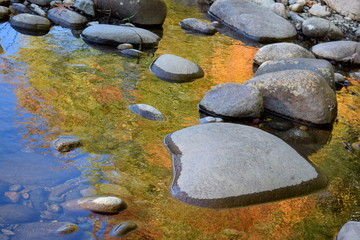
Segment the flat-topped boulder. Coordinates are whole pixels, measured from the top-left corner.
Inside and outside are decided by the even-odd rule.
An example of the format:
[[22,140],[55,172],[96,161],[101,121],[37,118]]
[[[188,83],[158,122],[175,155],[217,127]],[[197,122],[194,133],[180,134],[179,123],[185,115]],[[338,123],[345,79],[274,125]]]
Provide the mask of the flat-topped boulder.
[[316,125],[326,125],[332,123],[337,114],[337,105],[336,96],[333,90],[322,76],[312,71],[304,70],[286,70],[284,71],[273,72],[257,76],[247,81],[245,84],[257,87],[263,95],[264,105],[264,109],[270,112],[295,120]]
[[64,8],[60,8],[56,7],[51,9],[48,12],[48,18],[56,24],[66,28],[77,29],[83,28],[88,21],[86,17],[74,11]]
[[164,54],[159,57],[151,64],[150,68],[151,72],[159,78],[165,81],[177,83],[190,82],[195,80],[204,76],[204,72],[202,68],[195,63],[187,59],[171,54]]
[[318,57],[336,61],[341,62],[345,62],[357,64],[360,64],[360,44],[359,42],[351,41],[334,41],[330,42],[322,43],[316,45],[312,47],[311,51]]
[[37,33],[40,35],[42,35],[50,31],[51,23],[47,18],[41,16],[29,14],[27,13],[23,13],[14,16],[10,18],[10,25],[17,30],[21,30]]
[[335,89],[335,85],[334,68],[331,63],[327,61],[322,59],[296,58],[287,58],[285,59],[281,59],[271,60],[267,61],[260,65],[260,66],[255,73],[254,76],[258,76],[266,73],[282,71],[287,70],[296,70],[294,69],[303,70],[307,70],[312,71],[322,76],[327,82],[332,89]]
[[311,193],[325,187],[327,183],[326,177],[318,172],[316,168],[281,139],[259,129],[243,125],[228,123],[213,123],[189,127],[172,133],[165,138],[165,144],[172,156],[174,168],[174,176],[171,191],[175,198],[186,203],[202,207],[219,208],[237,207],[263,203]]
[[127,43],[135,45],[140,45],[143,47],[155,47],[161,39],[157,35],[147,30],[141,28],[124,26],[113,25],[105,24],[98,24],[85,28],[81,35],[85,40],[95,43],[99,44],[114,45],[118,45],[123,43]]
[[285,43],[279,43],[269,44],[264,46],[259,49],[254,57],[254,62],[259,65],[260,65],[266,61],[271,60],[286,58],[315,58],[315,56],[308,50],[303,47],[296,44],[283,42]]
[[242,0],[243,1],[235,0],[216,0],[211,6],[208,12],[218,18],[226,24],[234,28],[250,38],[257,41],[264,42],[278,42],[295,38],[297,33],[293,25],[283,18],[274,13],[270,10],[250,1]]

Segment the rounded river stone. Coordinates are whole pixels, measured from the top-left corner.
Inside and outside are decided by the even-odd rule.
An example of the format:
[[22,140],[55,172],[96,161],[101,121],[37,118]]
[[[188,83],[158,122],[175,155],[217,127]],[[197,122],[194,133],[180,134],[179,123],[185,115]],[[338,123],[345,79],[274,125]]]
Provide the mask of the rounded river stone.
[[183,129],[166,136],[165,144],[172,156],[174,168],[174,177],[171,189],[172,193],[177,199],[189,204],[203,207],[218,208],[236,207],[262,203],[289,198],[311,193],[325,187],[328,180],[311,164],[281,139],[259,129],[243,125],[228,123],[214,123],[194,126]]
[[147,119],[157,121],[166,121],[166,118],[160,111],[153,107],[149,105],[143,104],[134,104],[129,107],[130,110],[136,114],[141,116]]
[[121,211],[127,208],[127,204],[121,199],[116,197],[108,196],[103,196],[99,197],[89,197],[78,200],[78,202],[79,206],[83,208],[91,211],[96,213],[107,214],[111,215],[112,214],[117,214]]
[[10,22],[11,26],[15,28],[25,29],[31,31],[44,31],[48,32],[51,26],[51,22],[46,18],[41,16],[34,15],[26,13],[22,13],[11,17]]

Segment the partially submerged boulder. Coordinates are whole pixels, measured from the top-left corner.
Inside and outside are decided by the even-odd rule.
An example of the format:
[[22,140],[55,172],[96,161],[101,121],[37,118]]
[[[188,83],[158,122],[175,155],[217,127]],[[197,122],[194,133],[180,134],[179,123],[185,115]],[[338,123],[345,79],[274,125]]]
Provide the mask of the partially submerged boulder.
[[296,31],[293,25],[283,18],[274,13],[269,9],[260,6],[255,3],[245,0],[240,1],[238,0],[218,0],[212,4],[208,12],[218,18],[228,25],[232,27],[254,40],[262,42],[278,42],[294,38],[296,35]]
[[220,84],[214,87],[209,91],[206,94],[199,104],[199,108],[209,114],[232,118],[248,118],[250,117],[255,118],[260,117],[263,110],[263,103],[262,96],[259,90],[252,86],[247,86],[242,84],[234,83],[226,83],[224,84]]
[[269,44],[264,46],[258,50],[254,58],[254,62],[259,65],[260,65],[266,61],[270,60],[286,58],[315,58],[315,57],[311,52],[304,48],[296,44],[283,42],[285,43],[279,43]]
[[253,78],[246,82],[245,84],[257,87],[263,95],[264,105],[264,109],[279,115],[303,122],[315,125],[326,125],[332,123],[336,116],[337,112],[337,106],[336,95],[324,78],[314,72],[305,70],[287,70],[283,71],[275,72],[260,75]]
[[175,198],[186,203],[202,207],[219,208],[225,208],[251,205],[289,198],[311,193],[325,187],[327,183],[326,177],[317,171],[315,167],[302,157],[292,148],[280,139],[268,133],[253,127],[229,123],[214,123],[194,126],[177,131],[167,136],[164,142],[172,156],[174,169],[174,176],[171,191]]
[[253,76],[257,76],[268,73],[281,71],[288,70],[296,70],[294,69],[303,70],[307,70],[312,71],[322,76],[326,81],[332,89],[335,89],[334,69],[331,63],[325,60],[321,59],[297,58],[285,58],[287,59],[282,59],[270,60],[263,63],[257,70]]
[[51,22],[46,18],[41,16],[34,15],[26,13],[22,13],[24,14],[19,14],[14,16],[10,18],[10,24],[12,27],[20,32],[30,33],[34,33],[31,35],[43,35],[49,32],[51,26]]
[[80,207],[91,211],[97,213],[112,215],[113,214],[117,214],[121,211],[127,208],[127,204],[121,199],[116,197],[110,196],[101,196],[97,197],[89,197],[78,200],[78,204]]
[[312,47],[311,51],[318,57],[336,61],[341,62],[346,62],[356,64],[360,64],[360,44],[359,42],[351,41],[332,41],[334,42],[321,43],[316,45]]
[[143,47],[155,47],[161,39],[157,35],[147,30],[141,28],[133,27],[121,26],[105,24],[98,24],[85,28],[81,35],[85,40],[95,43],[99,44],[114,45],[118,45],[123,43],[127,43],[135,45],[140,45]]

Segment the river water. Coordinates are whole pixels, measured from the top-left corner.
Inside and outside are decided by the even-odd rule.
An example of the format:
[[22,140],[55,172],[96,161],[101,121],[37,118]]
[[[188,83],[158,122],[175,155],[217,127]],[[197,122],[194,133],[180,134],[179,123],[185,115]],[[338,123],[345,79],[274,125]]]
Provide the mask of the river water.
[[[137,59],[128,58],[112,52],[102,51],[90,47],[68,29],[54,26],[46,36],[30,36],[17,33],[6,21],[0,25],[0,43],[4,51],[0,56],[0,193],[0,208],[15,204],[32,208],[37,212],[31,218],[9,217],[12,221],[0,224],[0,228],[11,240],[24,233],[19,230],[29,222],[46,222],[67,221],[79,224],[79,231],[88,234],[83,239],[116,239],[108,235],[109,231],[120,222],[130,221],[138,224],[138,229],[126,235],[124,239],[331,239],[347,220],[360,220],[360,166],[359,153],[347,146],[359,141],[360,117],[358,109],[360,89],[358,82],[351,80],[353,85],[338,91],[338,117],[332,130],[313,130],[327,136],[325,141],[305,145],[317,151],[307,151],[308,158],[329,178],[329,184],[326,189],[311,195],[253,206],[229,209],[211,209],[192,206],[174,199],[169,190],[173,175],[171,157],[163,145],[163,139],[168,134],[188,126],[199,124],[199,114],[197,106],[206,91],[217,84],[229,82],[244,82],[253,76],[253,57],[260,46],[253,43],[245,43],[222,34],[211,36],[200,36],[184,32],[177,23],[187,17],[204,18],[204,14],[194,5],[168,0],[168,16],[163,27],[163,37],[154,55]],[[174,84],[159,80],[147,68],[157,56],[167,53],[178,55],[198,63],[206,73],[204,78],[190,83]],[[71,200],[94,195],[107,195],[118,196],[127,202],[129,208],[117,215],[107,216],[79,211],[71,207]],[[150,121],[132,113],[128,108],[133,103],[149,104],[160,110],[168,119],[164,122]],[[61,136],[75,136],[83,139],[83,147],[66,154],[59,154],[51,148],[51,142]],[[31,239],[33,231],[22,230]],[[303,149],[304,143],[296,143],[299,149]],[[0,232],[0,239],[6,239]]]

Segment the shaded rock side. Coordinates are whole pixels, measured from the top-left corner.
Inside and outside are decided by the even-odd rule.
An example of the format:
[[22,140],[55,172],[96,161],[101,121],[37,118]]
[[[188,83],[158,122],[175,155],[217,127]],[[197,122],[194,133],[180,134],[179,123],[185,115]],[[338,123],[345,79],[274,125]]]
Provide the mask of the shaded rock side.
[[264,105],[265,110],[267,110],[273,113],[299,121],[316,125],[324,125],[329,124],[335,119],[337,112],[337,105],[336,96],[334,92],[329,86],[327,82],[319,75],[311,71],[301,70],[288,70],[284,71],[269,73],[258,76],[251,79],[244,84],[257,87],[263,95]]
[[244,118],[251,117],[255,118],[260,117],[263,110],[263,103],[262,96],[260,92],[257,88],[252,86],[248,86],[236,83],[227,83],[223,84],[220,84],[214,87],[209,91],[206,94],[199,104],[199,108],[204,111],[213,115],[218,115],[227,117],[232,118]]
[[263,74],[287,70],[296,70],[294,69],[303,70],[307,70],[312,71],[322,76],[326,81],[332,89],[335,89],[335,84],[334,69],[331,63],[325,60],[320,59],[298,58],[288,58],[284,59],[279,59],[267,61],[262,64],[257,70],[253,76],[258,76]]
[[178,83],[189,82],[193,81],[204,76],[204,72],[202,68],[195,63],[191,61],[181,57],[175,55],[169,54],[164,54],[159,57],[151,64],[150,69],[152,73],[162,80],[170,82]]
[[360,21],[360,1],[358,0],[324,0],[324,1],[330,8],[334,9],[338,12],[343,15],[351,18],[355,20]]
[[130,21],[135,24],[142,25],[162,25],[165,20],[167,13],[167,8],[166,3],[162,0],[143,0],[139,1],[117,0],[94,0],[95,8],[101,10],[101,11],[110,13],[114,17],[116,18]]
[[277,15],[268,9],[260,6],[255,3],[244,0],[240,1],[236,0],[218,0],[212,4],[209,10],[209,13],[220,19],[225,23],[246,35],[250,38],[262,42],[278,42],[294,38],[296,35],[296,31],[292,24],[283,18]]
[[172,156],[174,167],[174,177],[171,190],[175,198],[186,203],[202,207],[219,208],[225,208],[252,205],[307,194],[325,187],[327,183],[326,177],[319,173],[311,164],[288,145],[280,139],[259,129],[243,125],[228,123],[215,123],[193,126],[177,131],[165,137],[165,144]]
[[286,58],[315,58],[315,57],[311,52],[304,48],[296,44],[290,43],[273,43],[275,44],[270,44],[266,45],[259,49],[254,57],[254,62],[259,65],[260,65],[266,61],[271,60]]
[[112,25],[104,24],[98,24],[86,28],[81,35],[85,40],[96,43],[100,44],[113,45],[118,45],[123,43],[127,43],[135,45],[140,45],[143,47],[153,47],[157,45],[160,39],[157,35],[147,30],[141,28],[121,26]]
[[341,62],[345,62],[357,64],[360,64],[360,44],[359,42],[351,41],[332,41],[334,42],[321,43],[316,45],[312,47],[311,51],[318,57]]

